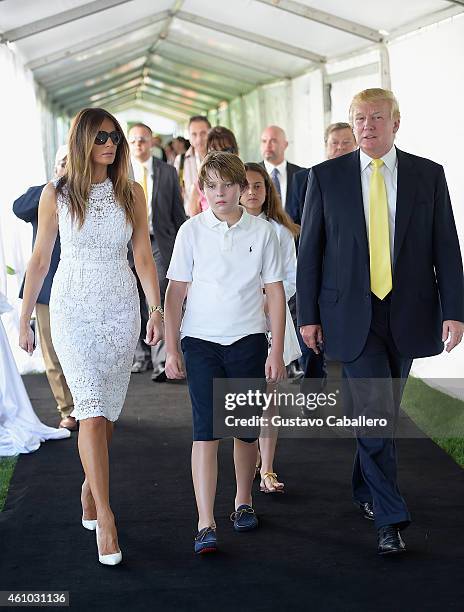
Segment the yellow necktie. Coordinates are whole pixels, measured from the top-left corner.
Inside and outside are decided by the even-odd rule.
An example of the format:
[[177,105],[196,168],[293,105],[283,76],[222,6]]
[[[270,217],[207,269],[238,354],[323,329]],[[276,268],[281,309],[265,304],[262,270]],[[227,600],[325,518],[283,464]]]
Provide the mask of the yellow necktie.
[[384,299],[387,294],[392,290],[392,278],[389,233],[388,204],[385,183],[382,173],[380,169],[384,162],[380,159],[374,159],[371,163],[373,169],[370,180],[369,201],[369,235],[370,269],[371,291],[380,299]]

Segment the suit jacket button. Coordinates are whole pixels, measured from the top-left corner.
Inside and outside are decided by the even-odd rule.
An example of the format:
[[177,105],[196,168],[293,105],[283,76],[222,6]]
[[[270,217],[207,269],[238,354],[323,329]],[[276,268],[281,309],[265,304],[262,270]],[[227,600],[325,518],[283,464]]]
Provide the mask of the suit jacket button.
[[366,292],[364,296],[366,299],[370,297],[370,293]]

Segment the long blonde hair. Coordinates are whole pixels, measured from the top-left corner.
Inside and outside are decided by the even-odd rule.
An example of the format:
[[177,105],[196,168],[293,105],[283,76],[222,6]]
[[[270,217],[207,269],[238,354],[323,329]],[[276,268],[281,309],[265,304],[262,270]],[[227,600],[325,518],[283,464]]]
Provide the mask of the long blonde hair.
[[119,122],[107,110],[100,108],[85,108],[78,113],[72,123],[68,138],[68,149],[66,171],[64,175],[57,184],[57,192],[62,194],[65,186],[69,200],[69,210],[73,222],[77,221],[78,227],[81,228],[85,220],[89,195],[92,182],[92,172],[91,153],[101,124],[105,118],[111,120],[122,137],[117,147],[114,161],[108,168],[108,175],[112,182],[116,202],[123,208],[127,222],[133,226],[135,222],[135,200],[130,180],[128,176],[130,159],[129,147]]

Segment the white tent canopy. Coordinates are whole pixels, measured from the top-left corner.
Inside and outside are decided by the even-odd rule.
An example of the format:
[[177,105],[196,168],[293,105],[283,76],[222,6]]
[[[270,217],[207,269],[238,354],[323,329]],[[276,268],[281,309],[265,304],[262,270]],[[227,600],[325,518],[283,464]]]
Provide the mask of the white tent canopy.
[[[289,140],[288,159],[307,167],[324,159],[323,132],[328,122],[345,120],[352,95],[367,86],[391,87],[399,99],[402,117],[397,146],[443,163],[447,174],[460,236],[464,235],[462,170],[458,148],[464,136],[463,122],[449,123],[464,94],[464,0],[370,0],[297,0],[157,0],[51,0],[47,2],[4,0],[0,5],[0,68],[7,76],[9,87],[0,104],[2,133],[13,138],[7,151],[0,152],[0,163],[10,181],[2,186],[1,211],[6,262],[16,269],[17,277],[9,279],[10,298],[14,296],[28,256],[29,235],[23,224],[10,215],[11,202],[29,186],[49,179],[56,147],[64,141],[70,117],[83,106],[103,106],[127,121],[150,117],[167,132],[181,133],[191,114],[207,114],[212,122],[229,126],[236,133],[243,159],[259,159],[259,135],[265,124],[276,123],[285,128]],[[464,352],[460,346],[452,355],[427,361],[448,375],[463,372]],[[27,153],[17,136],[24,128],[28,134]],[[27,170],[17,162],[28,155]],[[11,118],[23,117],[22,125]],[[12,227],[20,239],[13,239]]]

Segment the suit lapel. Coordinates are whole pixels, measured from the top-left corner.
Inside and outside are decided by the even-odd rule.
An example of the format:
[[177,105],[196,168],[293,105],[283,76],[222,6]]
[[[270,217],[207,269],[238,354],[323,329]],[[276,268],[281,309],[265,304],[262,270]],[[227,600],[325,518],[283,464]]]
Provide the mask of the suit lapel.
[[291,163],[287,162],[286,169],[287,174],[286,195],[286,206],[289,201],[290,196],[291,188],[293,173],[293,169],[290,164]]
[[397,169],[397,194],[395,220],[394,255],[393,268],[395,267],[399,251],[400,251],[411,215],[414,203],[417,183],[414,179],[415,173],[412,158],[407,154],[397,149],[398,168]]
[[358,149],[345,158],[347,165],[346,172],[343,170],[342,176],[346,177],[347,182],[344,188],[344,192],[347,197],[347,204],[351,201],[351,206],[347,207],[347,218],[346,216],[347,227],[351,226],[361,251],[367,263],[369,262],[369,254],[367,233],[363,202],[360,165],[360,158],[359,149]]
[[160,165],[155,158],[152,158],[152,167],[153,181],[152,198],[151,203],[152,201],[152,217],[153,217],[155,205],[157,200],[157,194],[159,189],[160,177]]

